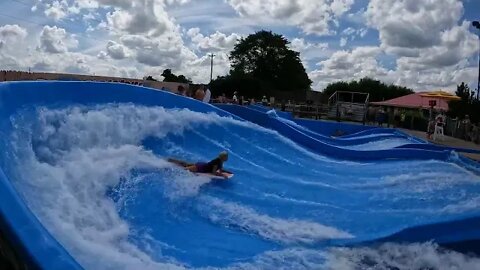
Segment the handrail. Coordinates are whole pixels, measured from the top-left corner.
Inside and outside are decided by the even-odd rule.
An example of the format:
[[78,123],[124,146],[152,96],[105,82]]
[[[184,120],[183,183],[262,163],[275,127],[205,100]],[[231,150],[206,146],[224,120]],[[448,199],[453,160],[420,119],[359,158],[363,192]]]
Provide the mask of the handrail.
[[334,92],[329,98],[329,100],[332,99],[333,96],[337,94],[338,90],[337,92]]

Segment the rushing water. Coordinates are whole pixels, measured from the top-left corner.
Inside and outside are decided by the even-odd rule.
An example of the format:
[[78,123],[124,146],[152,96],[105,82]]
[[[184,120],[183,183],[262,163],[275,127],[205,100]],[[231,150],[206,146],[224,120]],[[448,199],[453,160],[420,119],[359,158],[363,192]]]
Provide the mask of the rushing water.
[[[145,107],[128,104],[85,107],[75,106],[64,108],[27,108],[11,118],[14,128],[10,136],[2,139],[6,149],[2,166],[31,209],[50,232],[85,269],[164,269],[173,268],[290,269],[362,269],[375,266],[379,269],[479,269],[480,259],[442,249],[432,243],[402,245],[390,243],[372,247],[344,248],[336,246],[355,241],[370,240],[391,234],[407,227],[476,215],[480,212],[480,180],[478,176],[452,163],[436,161],[400,161],[361,163],[336,160],[314,154],[276,133],[253,124],[222,117],[185,110],[166,110],[160,107]],[[211,159],[223,150],[229,150],[230,160],[224,165],[236,173],[233,179],[221,182],[194,176],[167,163],[164,158],[172,157],[194,161]],[[383,142],[375,142],[379,148]]]

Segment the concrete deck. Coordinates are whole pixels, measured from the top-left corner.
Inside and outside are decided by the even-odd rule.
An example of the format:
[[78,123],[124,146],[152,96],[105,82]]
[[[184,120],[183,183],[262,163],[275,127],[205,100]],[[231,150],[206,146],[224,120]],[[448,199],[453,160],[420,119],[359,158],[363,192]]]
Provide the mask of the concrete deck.
[[[447,146],[453,147],[466,148],[480,150],[480,145],[474,143],[451,137],[447,136],[445,136],[443,140],[436,140],[438,141],[428,140],[428,141],[434,144],[442,145]],[[399,129],[404,132],[422,139],[427,140],[426,137],[426,133],[421,131],[417,131],[404,129]],[[480,162],[480,154],[460,153],[463,155],[479,162]]]

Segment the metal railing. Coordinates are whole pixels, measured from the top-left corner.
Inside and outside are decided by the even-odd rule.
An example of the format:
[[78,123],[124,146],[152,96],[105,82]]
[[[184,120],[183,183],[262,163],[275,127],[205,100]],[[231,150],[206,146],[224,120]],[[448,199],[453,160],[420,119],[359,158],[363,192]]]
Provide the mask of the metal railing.
[[[352,121],[365,122],[367,111],[369,99],[369,93],[356,92],[338,91],[330,96],[328,101],[329,113],[329,117],[337,119],[338,121],[343,120],[348,120]],[[363,96],[360,98],[361,102],[356,102],[356,96]]]
[[[291,112],[294,117],[303,118],[309,118],[318,119],[327,118],[328,112],[328,107],[325,105],[319,104],[321,105],[305,104],[296,104],[288,103],[290,104],[285,104],[285,111],[287,112]],[[276,104],[276,109],[281,109],[281,105],[280,104]]]

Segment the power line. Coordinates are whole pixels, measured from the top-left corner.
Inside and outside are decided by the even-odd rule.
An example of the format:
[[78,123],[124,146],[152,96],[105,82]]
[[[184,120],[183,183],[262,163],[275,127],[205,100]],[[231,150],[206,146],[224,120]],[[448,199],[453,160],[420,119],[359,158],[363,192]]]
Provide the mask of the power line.
[[28,3],[17,0],[11,0],[9,1],[16,2],[22,4],[26,6],[30,6],[28,7],[32,6],[32,3]]

